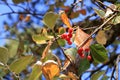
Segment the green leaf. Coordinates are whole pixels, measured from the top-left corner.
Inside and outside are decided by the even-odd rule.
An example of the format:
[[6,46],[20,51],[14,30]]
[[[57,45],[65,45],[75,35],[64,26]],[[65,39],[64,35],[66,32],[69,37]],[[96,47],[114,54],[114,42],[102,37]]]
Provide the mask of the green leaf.
[[58,30],[60,35],[61,34],[62,34],[66,32],[65,28],[64,27],[60,27]]
[[93,58],[95,62],[100,63],[104,62],[108,60],[107,51],[103,45],[99,44],[94,44],[90,46],[91,50],[91,53]]
[[108,76],[104,75],[101,80],[108,80],[110,78]]
[[81,59],[78,67],[78,71],[79,75],[81,74],[88,69],[89,69],[90,65],[89,61],[86,59]]
[[[19,43],[18,41],[9,40],[9,43],[7,44],[8,46],[9,57],[12,58],[17,54],[18,47]],[[14,47],[13,45],[14,43]]]
[[10,66],[10,70],[16,73],[17,74],[18,74],[25,69],[32,60],[32,56],[30,55],[22,57],[21,58],[13,62]]
[[106,13],[102,10],[101,10],[94,8],[95,13],[101,17],[102,18],[104,18],[105,14]]
[[49,12],[47,13],[46,13],[43,19],[43,20],[45,24],[46,25],[51,29],[53,29],[57,20],[59,16],[60,15],[53,13],[55,12]]
[[115,25],[120,23],[120,15],[118,16],[116,16],[116,17],[112,19],[111,23]]
[[14,0],[12,1],[16,4],[18,4],[25,1],[26,0]]
[[48,40],[49,40],[53,38],[53,36],[49,36],[40,34],[38,35],[33,35],[32,38],[37,44],[45,44],[47,39]]
[[104,74],[106,72],[104,71],[100,71],[92,75],[91,80],[98,80],[100,76]]
[[40,76],[42,73],[41,68],[42,64],[39,60],[33,67],[32,71],[30,75],[29,80],[37,80]]
[[73,61],[75,60],[77,52],[77,49],[75,48],[70,48],[66,50],[65,49],[65,54],[70,56]]
[[8,56],[9,58],[8,54],[9,55],[8,53],[8,49],[4,47],[0,47],[0,63],[6,64],[8,60]]

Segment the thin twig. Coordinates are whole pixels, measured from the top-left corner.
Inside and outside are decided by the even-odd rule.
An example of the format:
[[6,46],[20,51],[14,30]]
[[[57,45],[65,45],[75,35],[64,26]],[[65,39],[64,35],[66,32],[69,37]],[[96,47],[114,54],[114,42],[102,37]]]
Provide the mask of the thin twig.
[[87,38],[80,44],[78,48],[82,47],[94,34],[105,26],[110,20],[114,18],[117,14],[116,13],[114,14],[109,18],[100,26],[94,30],[88,38]]
[[58,46],[61,50],[65,57],[72,63],[72,61],[64,52],[63,48],[59,45],[57,37],[54,31],[55,30],[52,30],[54,37],[55,40]]
[[110,80],[112,80],[113,76],[114,76],[115,68],[114,66],[114,68],[111,75]]
[[21,80],[19,76],[14,73],[14,72],[10,70],[9,66],[6,64],[5,65],[5,66],[7,69],[8,70],[13,74],[13,76],[19,80]]
[[111,64],[113,64],[117,57],[120,56],[119,54],[116,54],[111,57],[109,58],[111,59],[96,69],[91,71],[91,74],[84,80],[86,80],[92,76],[93,74],[101,69],[105,66]]
[[116,66],[116,80],[120,79],[119,78],[119,67],[120,55],[117,57]]
[[103,5],[104,6],[105,6],[110,9],[114,12],[120,12],[120,11],[112,8],[107,5],[106,5],[99,0],[97,0],[95,1]]
[[7,2],[6,0],[5,1],[4,0],[5,4],[9,7],[12,12],[14,12],[14,11],[11,7]]

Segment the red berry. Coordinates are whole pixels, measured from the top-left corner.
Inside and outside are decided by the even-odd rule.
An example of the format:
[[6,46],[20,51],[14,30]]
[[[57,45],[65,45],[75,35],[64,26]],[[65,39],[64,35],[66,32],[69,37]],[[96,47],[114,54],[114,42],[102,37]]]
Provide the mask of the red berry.
[[80,54],[83,52],[83,48],[80,48],[76,51]]
[[66,39],[68,35],[65,33],[61,35],[61,37],[62,39]]
[[72,41],[70,41],[66,42],[70,45],[72,44]]
[[85,58],[85,56],[82,52],[82,55],[80,55],[81,58]]
[[90,51],[90,48],[86,48],[85,51],[88,52]]
[[70,39],[68,35],[67,36],[65,39],[66,41],[70,41]]
[[73,31],[73,28],[69,28],[68,31],[71,35]]
[[70,33],[68,34],[69,38],[72,38],[72,34]]
[[87,58],[89,60],[91,60],[92,59],[90,55],[88,55]]

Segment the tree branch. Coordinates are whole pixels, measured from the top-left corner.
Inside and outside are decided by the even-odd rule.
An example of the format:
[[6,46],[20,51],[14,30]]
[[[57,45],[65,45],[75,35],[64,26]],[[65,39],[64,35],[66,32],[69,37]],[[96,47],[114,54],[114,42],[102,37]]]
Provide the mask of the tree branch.
[[90,36],[81,43],[78,48],[82,47],[94,34],[102,28],[112,19],[118,14],[116,13],[114,14],[109,18],[100,26],[93,31]]
[[120,79],[119,78],[119,69],[118,71],[119,67],[120,55],[117,56],[116,67],[116,80]]
[[105,66],[110,64],[114,64],[114,62],[119,55],[120,57],[120,54],[116,54],[111,57],[109,58],[111,59],[96,69],[91,71],[91,72],[90,76],[89,76],[84,80],[86,80],[93,75],[93,74],[101,69]]

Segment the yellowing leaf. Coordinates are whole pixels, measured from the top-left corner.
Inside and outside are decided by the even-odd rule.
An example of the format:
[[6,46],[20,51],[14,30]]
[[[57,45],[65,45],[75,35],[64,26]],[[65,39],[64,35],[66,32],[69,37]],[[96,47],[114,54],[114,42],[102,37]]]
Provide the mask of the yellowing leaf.
[[33,41],[34,41],[38,44],[45,44],[47,39],[48,40],[49,40],[53,38],[53,36],[51,36],[39,34],[40,35],[33,35],[32,37]]
[[100,44],[106,44],[107,39],[106,36],[105,32],[102,30],[101,30],[97,33],[96,38],[97,42]]
[[60,15],[53,13],[55,12],[49,12],[47,13],[46,13],[43,19],[44,23],[50,28],[53,29],[57,20],[59,16]]
[[58,63],[52,60],[49,60],[45,62],[42,66],[42,71],[46,79],[47,80],[51,80],[56,76],[58,76],[60,72],[60,67],[59,69]]
[[69,28],[71,28],[71,25],[67,16],[64,11],[60,11],[60,13],[59,11],[61,19],[65,25]]
[[[80,29],[78,28],[76,32],[74,42],[77,46],[81,45],[81,43],[83,43],[89,36],[89,35]],[[90,45],[93,39],[89,39],[85,44],[80,47],[84,48],[82,49],[89,48]]]

